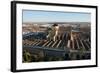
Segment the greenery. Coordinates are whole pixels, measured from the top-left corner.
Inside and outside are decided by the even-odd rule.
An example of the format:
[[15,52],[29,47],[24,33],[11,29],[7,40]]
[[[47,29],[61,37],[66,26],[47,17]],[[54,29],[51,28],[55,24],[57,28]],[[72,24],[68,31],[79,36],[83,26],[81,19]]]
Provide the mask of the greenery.
[[31,55],[28,51],[24,50],[23,57],[23,62],[31,62]]

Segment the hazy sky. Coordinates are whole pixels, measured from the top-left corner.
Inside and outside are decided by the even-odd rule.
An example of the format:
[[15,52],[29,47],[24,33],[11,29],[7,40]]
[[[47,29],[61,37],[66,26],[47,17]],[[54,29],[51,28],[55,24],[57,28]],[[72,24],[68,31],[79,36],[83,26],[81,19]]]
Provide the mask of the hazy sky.
[[70,12],[57,12],[43,11],[36,11],[24,10],[23,13],[23,22],[90,22],[91,20],[91,14],[89,13],[84,13]]

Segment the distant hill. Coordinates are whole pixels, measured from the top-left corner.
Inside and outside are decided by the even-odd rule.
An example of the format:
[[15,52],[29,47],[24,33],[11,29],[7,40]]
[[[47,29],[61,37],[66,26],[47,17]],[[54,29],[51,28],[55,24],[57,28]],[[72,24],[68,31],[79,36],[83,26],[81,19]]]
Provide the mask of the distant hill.
[[91,25],[91,23],[89,22],[27,22],[22,24],[24,25],[22,26],[27,25],[33,25],[37,26],[38,25],[44,27],[50,27],[54,24],[58,24],[60,26],[66,26],[79,27],[86,27]]
[[90,24],[90,22],[25,22],[22,24]]

